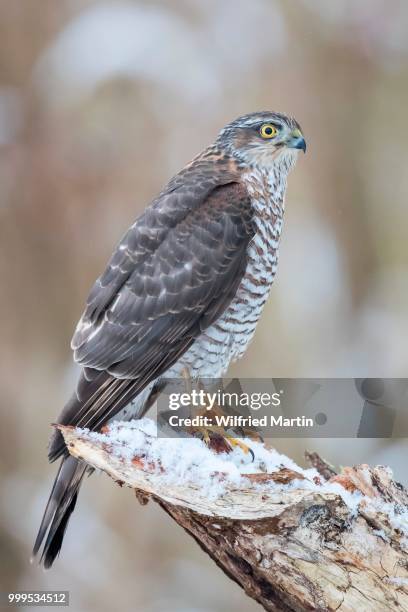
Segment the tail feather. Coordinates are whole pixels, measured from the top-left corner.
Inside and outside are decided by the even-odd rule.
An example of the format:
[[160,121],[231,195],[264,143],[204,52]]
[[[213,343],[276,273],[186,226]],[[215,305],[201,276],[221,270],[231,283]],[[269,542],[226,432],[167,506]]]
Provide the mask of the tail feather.
[[80,485],[87,468],[86,464],[71,456],[62,459],[43,517],[33,549],[33,558],[37,555],[45,538],[45,540],[40,560],[46,569],[50,567],[59,553],[69,518],[73,511],[75,506]]
[[[149,379],[122,379],[116,378],[105,372],[84,368],[79,379],[76,390],[58,418],[60,424],[88,427],[94,431],[107,422],[140,394],[142,400],[137,410],[133,409],[132,413],[134,417],[141,418],[156,396],[153,389],[148,387]],[[85,473],[94,471],[83,462],[69,455],[61,431],[55,429],[50,442],[49,453],[49,460],[53,461],[63,456],[61,461],[34,545],[32,557],[36,556],[42,547],[40,562],[47,568],[51,567],[61,548],[68,521],[75,507],[80,486]],[[142,395],[145,388],[148,396]]]

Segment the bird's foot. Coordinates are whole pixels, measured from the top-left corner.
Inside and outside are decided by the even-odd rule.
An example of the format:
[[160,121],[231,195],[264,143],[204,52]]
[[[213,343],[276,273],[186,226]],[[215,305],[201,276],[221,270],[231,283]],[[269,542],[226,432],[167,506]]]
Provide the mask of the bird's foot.
[[245,454],[250,454],[252,458],[252,462],[253,461],[255,460],[255,456],[254,452],[251,447],[250,447],[246,444],[240,440],[231,436],[226,436],[226,437],[228,441],[231,446],[231,451],[235,447],[237,447],[241,449]]
[[240,448],[244,454],[250,454],[253,462],[255,458],[253,450],[245,443],[227,433],[222,427],[214,426],[210,426],[206,427],[200,427],[192,434],[203,440],[208,448],[218,453],[224,452],[228,453],[232,452],[235,448]]
[[[244,454],[249,454],[252,458],[253,462],[255,458],[253,450],[246,444],[232,435],[223,427],[219,425],[210,424],[203,426],[189,428],[191,434],[196,437],[202,439],[208,448],[218,453],[224,452],[228,453],[232,452],[235,448],[240,448]],[[226,416],[224,410],[215,403],[210,408],[207,406],[198,412],[198,416],[211,419],[209,423],[213,423],[216,417]],[[191,393],[192,387],[192,379],[188,368],[187,367],[182,370],[182,375],[186,393]],[[238,428],[240,436],[241,435],[257,441],[263,441],[262,437],[256,432],[252,430],[242,428]]]

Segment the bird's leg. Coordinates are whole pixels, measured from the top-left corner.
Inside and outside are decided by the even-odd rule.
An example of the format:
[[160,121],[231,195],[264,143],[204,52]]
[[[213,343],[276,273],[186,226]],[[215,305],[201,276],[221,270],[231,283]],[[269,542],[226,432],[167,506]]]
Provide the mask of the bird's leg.
[[[202,427],[191,427],[190,432],[194,435],[202,439],[209,448],[218,452],[231,452],[234,447],[239,447],[246,454],[250,454],[254,460],[254,454],[251,448],[235,437],[229,434],[223,426],[215,424]],[[213,422],[216,416],[220,417],[225,415],[225,413],[218,404],[213,403],[209,410],[207,406],[198,411],[197,416],[208,416]],[[192,381],[189,369],[186,365],[181,371],[184,382],[185,392],[191,395],[192,389]],[[205,390],[199,378],[197,384],[200,389]],[[248,432],[248,437],[253,437],[253,432]],[[247,435],[246,430],[242,430],[242,434]]]
[[[243,437],[246,437],[252,440],[259,442],[264,443],[263,437],[256,431],[252,429],[240,426],[238,426],[234,429]],[[213,413],[219,415],[217,416],[224,415],[225,417],[225,412],[220,408],[218,404],[215,404],[212,410]],[[232,440],[236,440],[237,444],[236,445],[240,446],[236,438],[232,437]],[[243,446],[248,447],[244,444]]]
[[185,392],[189,394],[191,394],[192,388],[192,382],[189,368],[186,365],[182,370],[182,375],[184,382],[185,388]]
[[[191,378],[190,370],[188,366],[184,366],[184,367],[181,371],[181,375],[184,381],[184,393],[188,393],[190,397],[193,389],[193,382]],[[190,417],[192,416],[191,411],[191,405],[188,412]]]
[[[250,454],[254,461],[254,453],[252,449],[243,442],[227,432],[226,428],[221,425],[215,424],[193,428],[192,434],[201,438],[208,447],[216,452],[230,452],[236,447],[240,448],[245,454]],[[210,407],[206,406],[199,411],[198,416],[205,416],[211,418],[212,423],[217,422],[216,417],[225,417],[226,415],[222,408],[217,404],[213,403]],[[198,384],[202,390],[204,390],[202,385],[198,380]],[[245,436],[244,429],[242,430]]]
[[253,450],[245,443],[228,433],[224,427],[216,425],[209,425],[207,426],[193,428],[192,434],[203,440],[208,447],[218,453],[224,452],[229,453],[236,447],[240,448],[245,454],[250,454],[253,461],[255,457]]

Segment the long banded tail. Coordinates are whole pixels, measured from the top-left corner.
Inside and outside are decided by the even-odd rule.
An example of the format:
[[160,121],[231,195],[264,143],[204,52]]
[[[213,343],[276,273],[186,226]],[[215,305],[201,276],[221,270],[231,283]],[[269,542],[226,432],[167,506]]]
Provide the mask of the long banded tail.
[[65,532],[70,516],[74,510],[80,485],[87,468],[86,464],[71,456],[66,456],[62,460],[52,488],[33,549],[32,558],[36,556],[42,545],[45,538],[45,540],[41,554],[40,563],[43,563],[45,568],[50,568],[60,551]]
[[[131,413],[133,418],[141,418],[154,400],[160,387],[156,385],[154,389],[148,386],[153,373],[143,379],[117,379],[107,373],[85,368],[80,376],[76,390],[58,418],[58,423],[89,428],[93,431],[97,430],[125,407],[140,394],[140,405],[134,405]],[[69,455],[61,432],[55,428],[51,439],[48,456],[50,461],[54,461],[62,456],[61,463],[51,491],[33,549],[34,558],[42,547],[40,562],[47,568],[51,567],[60,550],[69,519],[75,507],[79,489],[85,472],[91,473],[93,469],[81,461]]]

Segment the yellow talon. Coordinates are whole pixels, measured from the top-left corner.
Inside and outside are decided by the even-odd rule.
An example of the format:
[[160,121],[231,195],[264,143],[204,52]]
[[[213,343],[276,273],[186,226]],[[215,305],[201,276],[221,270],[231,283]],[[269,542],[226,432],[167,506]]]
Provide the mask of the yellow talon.
[[202,438],[206,445],[209,446],[210,446],[210,439],[209,430],[204,428],[200,428],[199,430],[202,435]]
[[253,450],[243,442],[227,434],[223,428],[214,426],[215,427],[200,427],[195,430],[199,435],[209,449],[213,450],[218,453],[225,452],[229,453],[236,447],[240,448],[245,454],[250,453],[253,461],[255,457]]
[[228,435],[224,435],[224,436],[228,441],[232,448],[233,447],[238,447],[246,454],[250,453],[254,462],[255,456],[253,450],[247,445],[239,440]]
[[[218,453],[225,452],[229,453],[236,447],[240,448],[245,454],[250,453],[253,462],[255,458],[253,450],[243,442],[232,436],[226,433],[225,429],[220,426],[213,425],[206,427],[193,427],[189,428],[190,432],[193,436],[197,434],[202,439],[209,449],[213,450]],[[199,411],[197,415],[202,416],[212,417],[215,415],[221,416],[225,413],[218,405],[213,405],[210,411],[206,408]],[[192,381],[188,368],[183,368],[182,375],[186,392],[191,394],[192,386]],[[263,441],[261,436],[256,432],[240,428],[243,435],[254,440]]]

